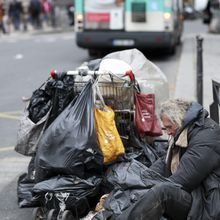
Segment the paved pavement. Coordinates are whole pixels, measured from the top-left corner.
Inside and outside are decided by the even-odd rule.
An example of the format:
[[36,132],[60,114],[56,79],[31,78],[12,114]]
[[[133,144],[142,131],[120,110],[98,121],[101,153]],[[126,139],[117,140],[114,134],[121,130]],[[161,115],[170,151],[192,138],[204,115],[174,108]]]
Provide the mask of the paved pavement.
[[[196,34],[188,34],[183,37],[183,46],[178,72],[176,86],[175,97],[180,97],[188,99],[197,100],[196,90],[196,86],[197,58],[197,49]],[[203,80],[203,104],[205,108],[209,111],[209,105],[213,102],[212,95],[212,79],[216,79],[220,80],[220,63],[219,59],[220,53],[220,34],[203,33],[198,35],[203,38]]]

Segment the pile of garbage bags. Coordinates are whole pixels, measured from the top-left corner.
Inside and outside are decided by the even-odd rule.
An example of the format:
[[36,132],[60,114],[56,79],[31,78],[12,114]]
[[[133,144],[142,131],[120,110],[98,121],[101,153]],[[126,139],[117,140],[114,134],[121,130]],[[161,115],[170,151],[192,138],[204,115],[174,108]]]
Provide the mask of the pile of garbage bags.
[[[120,138],[120,134],[114,121],[114,113],[111,122],[111,133],[104,139],[103,143],[110,147],[105,151],[100,147],[102,135],[97,133],[97,127],[109,122],[105,121],[99,125],[95,122],[100,119],[94,113],[96,109],[106,112],[115,112],[104,104],[99,108],[94,100],[98,94],[96,78],[92,78],[87,81],[80,92],[75,88],[76,77],[62,73],[55,76],[49,79],[39,88],[33,92],[28,105],[25,111],[24,117],[29,120],[21,119],[20,127],[18,133],[18,140],[15,149],[17,152],[32,158],[29,164],[28,172],[19,176],[17,188],[18,202],[20,208],[43,207],[50,211],[52,209],[57,210],[57,215],[65,210],[70,210],[72,214],[75,218],[88,219],[116,219],[125,210],[138,200],[145,192],[155,184],[159,182],[170,181],[148,168],[159,158],[166,153],[166,142],[160,139],[151,139],[150,143],[147,137],[140,136],[134,122],[130,121],[129,133],[127,138]],[[94,70],[98,66],[97,62],[88,64],[89,69],[93,65]],[[104,98],[99,94],[99,102]],[[111,142],[116,140],[117,138],[119,142]],[[141,76],[142,83],[143,85],[143,76]],[[109,154],[114,155],[108,158]],[[124,53],[132,52],[129,50]]]

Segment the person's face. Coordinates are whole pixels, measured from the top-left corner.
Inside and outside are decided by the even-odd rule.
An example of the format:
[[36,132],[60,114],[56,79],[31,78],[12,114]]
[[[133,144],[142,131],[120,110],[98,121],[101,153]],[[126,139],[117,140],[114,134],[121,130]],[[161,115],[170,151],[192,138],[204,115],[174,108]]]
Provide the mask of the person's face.
[[162,115],[161,120],[163,124],[164,128],[165,128],[168,135],[175,136],[177,128],[177,126],[173,123],[171,121],[166,115]]

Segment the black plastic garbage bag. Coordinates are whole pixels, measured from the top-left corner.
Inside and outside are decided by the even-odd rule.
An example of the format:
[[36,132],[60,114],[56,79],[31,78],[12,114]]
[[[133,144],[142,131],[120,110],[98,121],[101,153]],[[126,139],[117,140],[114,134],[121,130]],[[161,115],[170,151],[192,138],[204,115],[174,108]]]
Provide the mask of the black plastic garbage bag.
[[35,123],[36,123],[44,117],[48,112],[52,105],[52,109],[50,115],[50,122],[52,122],[64,109],[72,100],[75,96],[74,87],[75,80],[73,76],[68,75],[64,74],[57,74],[55,78],[51,78],[42,84],[39,88],[34,91],[30,99],[29,105],[28,106],[29,118]]
[[68,175],[76,175],[82,178],[86,178],[95,174],[101,174],[103,162],[103,157],[97,143],[96,134],[94,125],[93,98],[93,87],[92,89],[93,82],[89,81],[81,92],[76,101],[71,102],[66,108],[54,121],[47,129],[39,142],[37,151],[35,164],[36,168],[36,178],[37,182],[44,180],[47,178],[61,174]]
[[97,188],[101,182],[101,178],[99,177],[94,176],[90,177],[87,179],[82,179],[78,177],[73,175],[68,175],[70,176],[56,176],[38,183],[34,185],[33,192],[37,194],[38,194],[50,192],[54,193],[55,192],[63,191],[70,192],[75,195],[76,198],[80,198],[91,194],[96,191]]
[[109,182],[115,186],[119,186],[119,188],[126,189],[142,189],[150,188],[155,185],[159,183],[166,182],[173,184],[177,186],[181,186],[180,185],[173,182],[170,179],[163,176],[151,169],[147,167],[138,161],[134,160],[133,160],[129,162],[124,162],[117,164],[113,165],[109,170],[107,174],[107,178],[108,182]]
[[138,135],[134,127],[134,125],[130,131],[129,137],[124,144],[126,147],[126,157],[131,159],[135,159],[137,160],[148,167],[150,167],[159,157],[156,150],[149,144],[138,137]]
[[[68,176],[57,176],[52,178],[48,180],[43,181],[36,184],[33,189],[33,193],[37,195],[44,195],[45,198],[50,198],[45,201],[45,206],[50,209],[54,209],[59,210],[59,205],[63,199],[67,210],[71,210],[74,216],[85,216],[90,210],[91,205],[90,204],[92,199],[98,195],[99,191],[99,186],[101,182],[101,178],[93,176],[86,179],[81,179],[76,176],[70,175]],[[49,197],[45,196],[49,192]]]
[[[114,219],[136,202],[151,188],[155,185],[159,183],[166,182],[177,185],[168,179],[155,172],[138,161],[133,160],[126,162],[121,162],[113,165],[107,172],[107,178],[108,182],[112,184],[114,188],[109,195],[104,203],[104,207],[107,211],[112,213],[111,219]],[[101,214],[97,214],[93,219],[97,219],[104,220]]]
[[[43,133],[46,129],[53,121],[65,108],[73,99],[77,95],[74,91],[74,77],[69,75],[63,74],[57,74],[55,78],[52,78],[46,82],[38,89],[34,91],[32,95],[28,106],[25,110],[23,116],[20,120],[19,127],[17,134],[17,142],[15,147],[15,151],[19,153],[27,156],[31,156],[35,154],[36,150],[36,146],[38,141]],[[45,88],[42,88],[45,83]]]
[[49,94],[50,94],[52,102],[52,109],[50,115],[50,122],[52,122],[65,108],[73,99],[76,95],[76,93],[74,89],[75,79],[73,75],[68,75],[65,73],[59,73],[61,74],[56,74],[55,77],[50,79],[47,83],[45,87],[45,91]]
[[114,164],[108,166],[108,167],[103,178],[102,191],[105,193],[110,193],[112,190],[117,189],[127,189],[132,188],[137,189],[144,188],[146,187],[142,180],[142,177],[143,173],[147,168],[145,165],[135,159],[128,158],[127,156],[123,156],[118,159]]
[[32,157],[29,163],[28,168],[28,172],[20,175],[17,182],[17,193],[18,205],[20,208],[37,207],[41,205],[42,200],[40,196],[33,196],[33,188],[35,184],[34,173],[34,157]]
[[29,117],[32,122],[36,123],[45,116],[48,112],[51,106],[51,95],[49,95],[44,89],[38,88],[40,89],[35,90],[32,95],[27,109],[29,114]]
[[30,179],[27,173],[24,173],[19,176],[17,186],[17,192],[18,204],[19,208],[23,208],[36,207],[40,206],[41,202],[41,201],[40,197],[36,196],[33,196],[32,192],[34,185],[35,185],[34,180]]
[[140,162],[136,160],[132,160],[130,161],[117,163],[111,166],[106,173],[106,177],[108,182],[114,186],[114,188],[129,189],[143,189],[150,188],[154,185],[161,182],[165,182],[166,181],[171,182],[170,180],[162,176],[156,172],[150,169]]

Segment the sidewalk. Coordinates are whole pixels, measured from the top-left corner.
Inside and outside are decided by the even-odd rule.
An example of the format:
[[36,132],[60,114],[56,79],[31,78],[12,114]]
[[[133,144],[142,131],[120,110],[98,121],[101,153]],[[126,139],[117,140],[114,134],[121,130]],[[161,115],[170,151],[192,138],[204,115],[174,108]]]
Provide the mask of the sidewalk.
[[28,28],[28,30],[26,31],[21,30],[17,31],[11,30],[8,34],[4,34],[0,33],[0,39],[11,37],[9,38],[24,38],[31,35],[49,34],[57,33],[68,32],[74,32],[74,26],[70,26],[64,25],[66,26],[53,27],[44,25],[42,28],[43,29],[33,29],[33,28],[29,23]]
[[[175,97],[197,100],[196,95],[196,71],[197,65],[196,61],[197,57],[197,49],[196,34],[189,34],[184,36],[183,41],[183,47],[179,67],[176,85]],[[200,35],[203,39],[203,104],[205,108],[209,111],[209,105],[213,102],[212,91],[212,79],[220,79],[220,63],[219,59],[220,53],[220,34],[213,34],[205,33]]]

